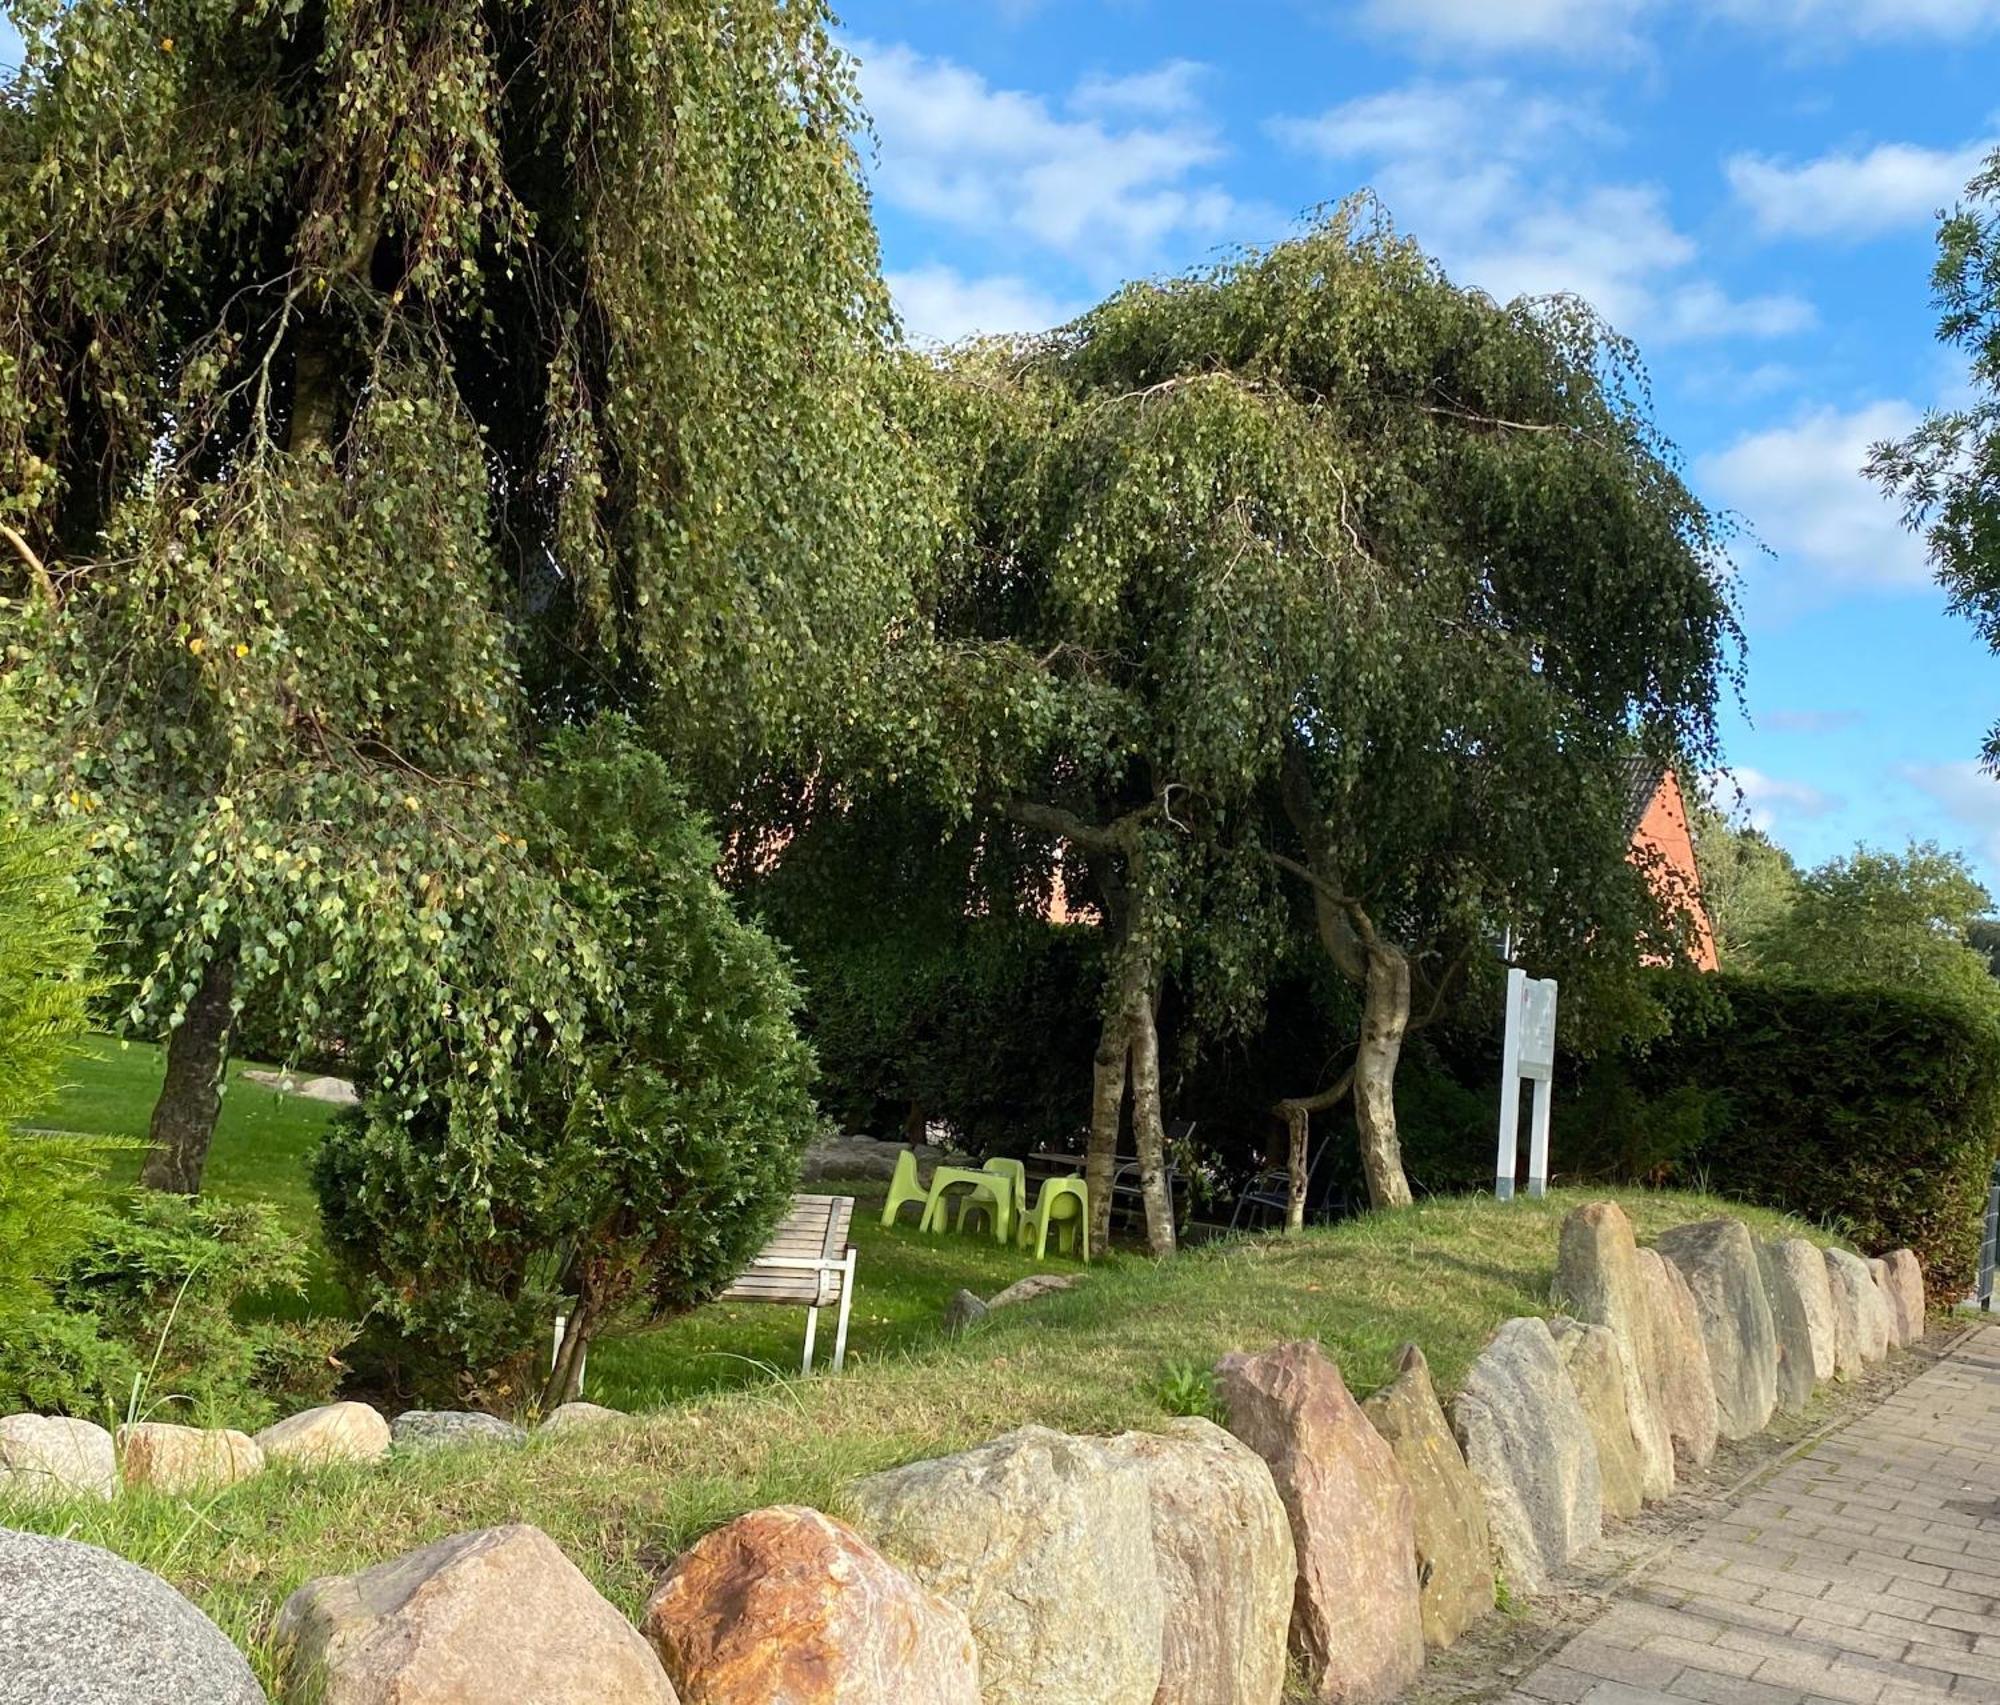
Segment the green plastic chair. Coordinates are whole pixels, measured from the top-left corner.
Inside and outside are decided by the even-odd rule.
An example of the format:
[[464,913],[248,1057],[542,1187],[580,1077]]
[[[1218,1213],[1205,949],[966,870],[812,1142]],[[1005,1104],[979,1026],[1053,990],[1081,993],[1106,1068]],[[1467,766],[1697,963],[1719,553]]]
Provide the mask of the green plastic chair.
[[906,1147],[898,1155],[892,1175],[887,1198],[881,1217],[881,1226],[886,1229],[893,1227],[900,1207],[914,1203],[922,1209],[927,1205],[928,1193],[920,1181],[915,1153]]
[[1017,1159],[997,1158],[986,1160],[981,1170],[994,1176],[996,1182],[990,1190],[975,1189],[967,1194],[958,1205],[956,1224],[958,1230],[965,1231],[968,1213],[988,1220],[995,1242],[1009,1242],[1020,1217],[1027,1209],[1028,1193],[1025,1164]]
[[1076,1253],[1086,1265],[1090,1257],[1088,1230],[1089,1220],[1088,1190],[1084,1180],[1077,1177],[1055,1177],[1044,1181],[1035,1204],[1021,1215],[1018,1238],[1024,1249],[1032,1241],[1037,1261],[1045,1259],[1050,1231],[1055,1231],[1058,1253]]

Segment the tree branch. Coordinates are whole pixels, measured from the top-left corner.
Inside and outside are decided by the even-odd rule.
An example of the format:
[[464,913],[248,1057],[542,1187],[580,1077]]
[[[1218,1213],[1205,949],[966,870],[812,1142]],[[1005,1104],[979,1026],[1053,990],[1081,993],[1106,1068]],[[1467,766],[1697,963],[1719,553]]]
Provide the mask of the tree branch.
[[52,578],[42,561],[19,532],[9,525],[0,522],[0,533],[14,549],[26,566],[40,596],[49,610],[53,612],[59,608],[60,598]]

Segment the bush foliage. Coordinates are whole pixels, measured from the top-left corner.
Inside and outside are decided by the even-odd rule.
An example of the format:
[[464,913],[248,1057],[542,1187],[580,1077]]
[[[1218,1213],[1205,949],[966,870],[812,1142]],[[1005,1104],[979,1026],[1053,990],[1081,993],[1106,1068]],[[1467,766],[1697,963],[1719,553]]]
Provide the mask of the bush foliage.
[[1580,1158],[1601,1171],[1681,1182],[1700,1179],[1716,1191],[1843,1226],[1869,1252],[1907,1245],[1919,1253],[1932,1294],[1948,1300],[1967,1290],[1976,1266],[1985,1193],[2000,1140],[2000,1036],[1979,1009],[1937,995],[1667,971],[1654,987],[1670,1018],[1667,1032],[1650,1043],[1601,1057],[1562,1112],[1556,1151],[1568,1168]]
[[814,1061],[793,1025],[798,993],[777,945],[738,915],[715,877],[718,846],[662,763],[613,722],[557,739],[543,775],[524,790],[537,846],[613,974],[614,996],[592,1013],[577,1053],[528,1063],[526,1109],[475,1149],[455,1142],[448,1113],[436,1104],[412,1118],[380,1098],[335,1124],[317,1158],[314,1173],[330,1241],[375,1317],[391,1380],[427,1394],[510,1403],[533,1399],[529,1368],[558,1310],[591,1333],[623,1309],[672,1315],[712,1296],[755,1255],[787,1202],[802,1150],[819,1126],[809,1093]]

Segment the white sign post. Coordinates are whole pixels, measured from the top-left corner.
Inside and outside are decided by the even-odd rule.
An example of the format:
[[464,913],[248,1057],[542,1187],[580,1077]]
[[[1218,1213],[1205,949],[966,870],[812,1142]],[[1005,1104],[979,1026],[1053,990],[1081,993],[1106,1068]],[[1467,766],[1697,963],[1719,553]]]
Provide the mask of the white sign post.
[[1527,1192],[1530,1197],[1543,1197],[1547,1186],[1551,1091],[1554,1061],[1557,984],[1554,979],[1530,979],[1518,966],[1508,970],[1495,1190],[1498,1200],[1514,1197],[1521,1079],[1532,1081],[1530,1162]]

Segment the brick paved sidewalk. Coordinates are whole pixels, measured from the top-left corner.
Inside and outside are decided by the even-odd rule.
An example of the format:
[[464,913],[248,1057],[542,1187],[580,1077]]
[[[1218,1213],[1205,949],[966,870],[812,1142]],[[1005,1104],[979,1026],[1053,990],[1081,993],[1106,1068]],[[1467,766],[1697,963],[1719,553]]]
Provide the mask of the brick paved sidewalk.
[[1782,1467],[1636,1578],[1625,1595],[1508,1695],[1508,1705],[1546,1701],[1569,1705],[1792,1705],[1829,1700],[1851,1705],[2000,1703],[2000,1327],[1985,1327],[1867,1414]]

